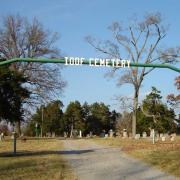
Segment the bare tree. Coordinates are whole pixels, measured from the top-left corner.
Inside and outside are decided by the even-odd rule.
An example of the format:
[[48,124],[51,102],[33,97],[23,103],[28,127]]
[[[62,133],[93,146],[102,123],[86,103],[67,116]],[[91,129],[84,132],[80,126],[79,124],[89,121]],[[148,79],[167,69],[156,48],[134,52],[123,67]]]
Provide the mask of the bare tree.
[[115,105],[119,105],[121,110],[123,111],[130,112],[128,111],[132,112],[133,110],[133,99],[130,97],[119,95],[121,96],[115,96],[114,100],[117,101],[118,104]]
[[127,132],[129,136],[130,136],[132,129],[132,113],[130,113],[126,111],[125,111],[121,114],[123,115],[119,118],[118,119],[116,123],[116,130],[119,134],[123,134],[122,133],[125,128]]
[[[19,58],[29,58],[46,57],[51,58],[59,56],[59,51],[54,45],[58,38],[57,33],[52,33],[44,28],[40,22],[35,18],[30,22],[25,18],[18,15],[14,16],[11,15],[4,18],[1,24],[0,33],[0,57],[4,59]],[[29,89],[32,93],[31,98],[26,100],[25,108],[36,106],[43,102],[44,103],[53,98],[61,94],[65,84],[61,77],[61,70],[60,65],[54,65],[39,63],[34,63],[28,62],[26,63],[17,63],[12,65],[11,68],[16,71],[22,72],[27,79],[27,83],[22,85]]]
[[[180,109],[180,94],[176,95],[174,94],[170,94],[167,96],[167,100],[168,102],[173,108]],[[180,76],[177,76],[175,79],[175,85],[178,91],[180,91]]]
[[[108,28],[112,32],[113,40],[109,41],[102,42],[92,38],[93,37],[86,37],[87,42],[98,51],[108,56],[108,58],[129,59],[134,63],[143,63],[147,64],[156,63],[170,63],[179,62],[180,52],[180,48],[176,47],[176,48],[161,49],[160,47],[162,40],[166,37],[166,33],[165,28],[162,24],[162,19],[160,13],[156,13],[152,14],[149,14],[144,17],[143,21],[138,22],[136,18],[133,22],[126,28],[119,24],[120,23],[115,22]],[[133,85],[134,89],[133,106],[132,134],[134,138],[136,132],[136,120],[138,104],[139,91],[143,81],[146,75],[150,73],[154,68],[149,69],[145,68],[131,67],[130,70],[125,71],[119,78],[117,84],[120,86],[127,83]],[[114,73],[120,68],[114,68],[110,74]],[[123,56],[119,53],[121,49],[124,49]]]
[[119,103],[117,104],[120,105],[120,108],[122,112],[122,116],[119,117],[116,123],[116,131],[121,134],[122,133],[125,128],[126,130],[129,135],[129,137],[132,131],[132,112],[133,108],[132,103],[133,105],[132,100],[132,98],[125,96],[115,96],[115,100]]

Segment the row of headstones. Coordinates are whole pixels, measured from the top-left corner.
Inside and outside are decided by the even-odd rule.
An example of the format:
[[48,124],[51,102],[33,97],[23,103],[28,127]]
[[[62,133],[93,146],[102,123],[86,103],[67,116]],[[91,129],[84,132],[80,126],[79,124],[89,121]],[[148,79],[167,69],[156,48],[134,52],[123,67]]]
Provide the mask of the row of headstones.
[[[77,138],[82,138],[82,131],[80,129],[79,131],[75,130],[73,132],[73,137],[77,137],[75,138],[79,137]],[[66,138],[68,137],[68,133],[66,132],[65,131],[63,137]]]
[[[156,135],[153,129],[150,132],[150,136],[147,136],[147,133],[145,132],[142,133],[142,138],[140,134],[136,134],[135,137],[135,139],[146,138],[153,138],[154,135],[156,141],[160,140],[161,139],[162,141],[166,141],[166,139],[170,138],[171,141],[174,141],[176,134],[174,133],[170,135],[161,133],[160,134],[156,133]],[[113,130],[109,130],[109,133],[107,134],[104,132],[103,131],[100,135],[100,137],[106,137],[104,138],[110,137],[114,137],[114,133]],[[128,132],[127,134],[126,130],[123,130],[123,136],[121,137],[126,138],[128,137]],[[92,132],[89,132],[91,133],[86,136],[88,137],[92,137]]]
[[[114,137],[114,132],[111,128],[111,131],[110,129],[108,133],[104,132],[106,131],[104,130],[100,133],[100,137],[106,138],[109,137]],[[85,136],[88,138],[95,137],[95,134],[94,136],[92,132],[91,132]],[[79,137],[81,137],[80,134]]]
[[[142,138],[140,134],[136,134],[135,137],[135,139],[146,138],[153,138],[154,135],[156,141],[158,141],[160,138],[163,142],[164,141],[169,138],[170,138],[171,141],[174,141],[176,134],[174,133],[170,135],[161,133],[160,134],[156,133],[155,135],[155,131],[152,129],[151,128],[150,135],[151,136],[147,136],[147,133],[145,132],[142,133]],[[108,134],[107,134],[103,131],[100,135],[100,137],[106,137],[104,138],[110,137],[114,137],[114,133],[113,130],[109,130]],[[121,137],[126,138],[128,137],[128,135],[125,129],[123,131],[123,136]],[[78,137],[81,138],[82,138],[82,132],[80,129]],[[89,137],[93,137],[93,135],[91,131],[89,134],[87,134],[88,139]],[[67,135],[68,134],[64,133],[64,137],[67,137]],[[53,136],[52,134],[51,138]],[[55,135],[54,136],[55,138]]]
[[[163,142],[167,140],[168,139],[170,139],[170,141],[174,141],[176,136],[176,134],[175,133],[171,134],[170,135],[161,133],[159,135],[158,133],[154,134],[153,135],[154,132],[153,131],[151,132],[149,137],[152,138],[153,138],[154,135],[155,141],[157,141],[162,140]],[[147,133],[145,132],[142,133],[142,138],[148,138]],[[140,139],[141,138],[140,134],[136,134],[135,137],[135,139]]]
[[50,133],[49,131],[47,134],[46,132],[46,137],[50,137],[55,138],[56,136],[55,132]]

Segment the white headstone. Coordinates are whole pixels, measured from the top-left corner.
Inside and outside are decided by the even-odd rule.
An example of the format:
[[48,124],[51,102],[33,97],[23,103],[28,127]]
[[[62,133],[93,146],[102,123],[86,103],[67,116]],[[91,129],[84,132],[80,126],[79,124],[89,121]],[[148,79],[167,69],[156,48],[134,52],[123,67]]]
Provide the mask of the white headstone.
[[140,134],[136,134],[135,137],[135,139],[140,139]]
[[55,132],[52,132],[52,137],[55,138],[56,134],[55,136]]
[[112,138],[114,133],[112,129],[109,131],[109,137],[111,137]]
[[127,130],[125,129],[123,129],[123,138],[126,138],[127,136]]
[[173,136],[169,139],[173,142],[175,138],[174,136]]
[[105,134],[105,138],[109,137],[108,136],[108,134]]
[[176,133],[172,133],[171,136],[172,137],[176,137]]
[[145,132],[143,132],[142,137],[145,138],[147,137],[147,133]]
[[68,133],[64,132],[64,138],[67,138],[67,134]]
[[82,138],[82,131],[80,129],[79,134],[79,138]]
[[127,136],[127,132],[123,132],[123,138],[126,138]]

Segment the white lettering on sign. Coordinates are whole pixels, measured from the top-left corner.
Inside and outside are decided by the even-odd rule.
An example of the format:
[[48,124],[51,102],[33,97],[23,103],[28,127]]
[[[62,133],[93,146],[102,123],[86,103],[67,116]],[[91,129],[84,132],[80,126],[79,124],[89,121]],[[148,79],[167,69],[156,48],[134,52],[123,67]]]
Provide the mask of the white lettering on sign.
[[89,58],[88,60],[84,60],[86,59],[82,57],[65,57],[65,65],[79,65],[88,64],[89,66],[98,67],[112,67],[110,66],[115,67],[122,67],[120,68],[128,67],[129,69],[130,65],[130,60],[122,59],[124,60],[118,59],[114,59],[98,58]]

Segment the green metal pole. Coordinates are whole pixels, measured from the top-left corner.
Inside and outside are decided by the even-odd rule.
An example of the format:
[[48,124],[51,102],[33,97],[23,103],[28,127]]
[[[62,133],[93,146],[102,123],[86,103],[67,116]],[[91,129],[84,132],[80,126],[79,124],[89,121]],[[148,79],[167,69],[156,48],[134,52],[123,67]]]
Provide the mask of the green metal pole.
[[[30,62],[47,63],[60,63],[65,64],[65,58],[48,59],[46,58],[15,58],[13,59],[6,60],[4,61],[0,61],[0,66],[1,66],[14,63],[19,62]],[[172,70],[180,73],[180,68],[172,66],[168,64],[151,64],[135,63],[131,62],[130,65],[130,67],[139,67],[156,68],[163,68],[170,69]],[[85,65],[89,64],[89,61],[88,60],[84,60],[83,63]],[[101,63],[99,62],[98,62],[97,65]],[[112,65],[112,63],[108,63],[111,65]]]

